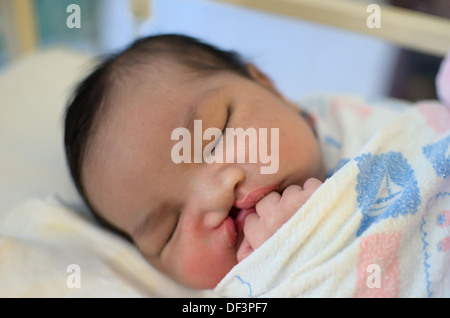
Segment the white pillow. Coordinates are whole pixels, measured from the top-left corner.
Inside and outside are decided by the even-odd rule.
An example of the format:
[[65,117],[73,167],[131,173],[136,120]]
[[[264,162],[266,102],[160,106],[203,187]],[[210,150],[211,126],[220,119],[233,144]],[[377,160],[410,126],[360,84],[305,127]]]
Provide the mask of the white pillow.
[[32,54],[21,58],[10,65],[0,73],[0,176],[0,215],[21,202],[31,197],[44,197],[50,194],[55,195],[69,204],[83,208],[82,202],[71,182],[65,159],[63,143],[64,115],[66,102],[78,80],[93,66],[93,59],[88,55],[61,48],[54,48],[36,52]]

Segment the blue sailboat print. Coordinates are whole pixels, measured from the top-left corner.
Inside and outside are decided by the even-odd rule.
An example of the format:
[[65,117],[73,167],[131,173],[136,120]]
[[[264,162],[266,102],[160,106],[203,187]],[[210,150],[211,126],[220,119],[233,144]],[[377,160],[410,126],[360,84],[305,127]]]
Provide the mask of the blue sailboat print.
[[395,152],[389,152],[379,155],[374,155],[370,153],[362,155],[354,159],[358,162],[359,173],[357,179],[356,191],[358,204],[363,215],[360,225],[355,235],[359,236],[373,223],[389,217],[397,218],[400,215],[415,214],[421,201],[416,179],[413,171],[406,160],[401,153]]

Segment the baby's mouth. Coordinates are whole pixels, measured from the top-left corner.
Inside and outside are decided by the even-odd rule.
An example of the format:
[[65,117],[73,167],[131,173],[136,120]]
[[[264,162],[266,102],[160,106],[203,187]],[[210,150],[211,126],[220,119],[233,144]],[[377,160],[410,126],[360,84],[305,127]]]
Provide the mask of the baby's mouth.
[[236,202],[231,209],[229,215],[234,222],[236,233],[236,246],[238,250],[244,238],[244,229],[245,221],[248,216],[253,213],[257,213],[256,209],[256,205],[264,196],[273,191],[275,191],[281,194],[284,191],[277,185],[273,185],[275,186],[266,187],[254,192],[247,197],[247,200],[243,200],[240,202]]
[[253,213],[256,213],[256,209],[257,208],[253,207],[242,209],[238,209],[240,208],[233,207],[230,212],[230,216],[233,220],[234,221],[237,235],[237,239],[238,247],[244,236],[244,226],[247,216]]

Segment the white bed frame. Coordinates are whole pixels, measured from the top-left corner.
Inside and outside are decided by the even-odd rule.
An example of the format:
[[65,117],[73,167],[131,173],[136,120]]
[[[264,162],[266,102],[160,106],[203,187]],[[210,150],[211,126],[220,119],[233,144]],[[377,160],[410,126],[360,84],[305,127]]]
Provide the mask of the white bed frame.
[[[306,20],[317,23],[345,29],[381,38],[391,42],[398,46],[439,56],[443,56],[450,50],[450,19],[444,18],[387,5],[380,4],[381,28],[369,28],[366,22],[370,14],[367,10],[370,3],[378,1],[359,0],[209,0],[243,6],[249,8]],[[16,56],[34,49],[37,43],[36,36],[36,24],[34,0],[0,0],[0,30],[4,30],[9,56]],[[131,4],[135,5],[132,0]]]
[[234,4],[254,9],[301,19],[354,31],[373,36],[392,42],[396,45],[418,51],[440,56],[444,56],[450,50],[450,19],[440,17],[388,5],[379,4],[380,10],[381,28],[369,28],[366,22],[371,13],[368,9],[369,4],[381,1],[353,0],[213,0],[215,1]]

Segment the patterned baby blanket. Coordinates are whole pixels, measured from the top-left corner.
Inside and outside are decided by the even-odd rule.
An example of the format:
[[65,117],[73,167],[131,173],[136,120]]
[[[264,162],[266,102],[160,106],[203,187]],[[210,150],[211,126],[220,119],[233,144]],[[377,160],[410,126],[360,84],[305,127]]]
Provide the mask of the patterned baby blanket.
[[344,96],[322,96],[306,99],[301,104],[312,112],[317,125],[317,132],[329,177],[302,208],[268,240],[227,274],[214,291],[217,295],[233,297],[450,297],[450,109],[435,101],[410,104],[394,100],[366,99]]

